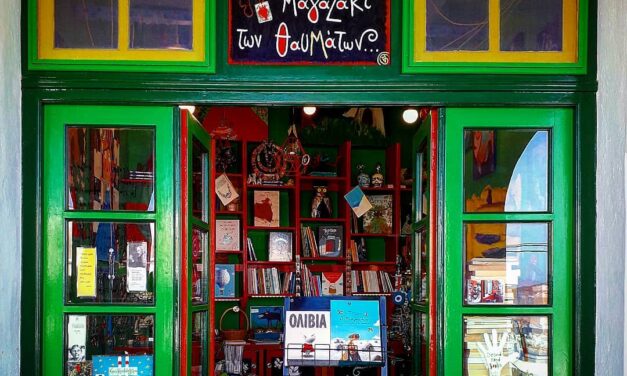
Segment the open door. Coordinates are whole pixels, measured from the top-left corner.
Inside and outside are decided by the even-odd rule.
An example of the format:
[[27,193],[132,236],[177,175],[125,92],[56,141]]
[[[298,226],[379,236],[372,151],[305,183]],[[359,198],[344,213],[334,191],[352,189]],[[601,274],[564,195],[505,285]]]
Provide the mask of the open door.
[[434,109],[421,109],[420,116],[422,121],[413,141],[414,174],[413,205],[414,214],[413,218],[412,263],[413,287],[411,307],[414,329],[414,374],[435,376],[437,368],[436,359],[436,309],[437,291],[436,274],[437,270],[436,261],[436,247],[437,231],[436,226],[437,204],[437,167],[438,111]]
[[181,210],[181,242],[182,246],[181,265],[181,308],[180,312],[181,334],[180,375],[204,375],[209,374],[210,355],[209,346],[213,341],[211,306],[212,299],[211,266],[210,249],[213,233],[210,227],[211,219],[210,200],[213,188],[209,161],[212,153],[210,136],[193,116],[186,110],[181,110]]

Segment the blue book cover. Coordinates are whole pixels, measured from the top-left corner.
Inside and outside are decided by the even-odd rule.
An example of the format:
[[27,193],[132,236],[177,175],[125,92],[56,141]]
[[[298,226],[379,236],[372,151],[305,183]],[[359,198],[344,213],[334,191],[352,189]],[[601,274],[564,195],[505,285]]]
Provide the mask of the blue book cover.
[[346,201],[354,212],[357,217],[360,217],[373,207],[366,196],[359,186],[356,186],[344,196]]
[[284,311],[283,306],[250,306],[250,318],[251,324],[254,334],[254,339],[260,341],[280,341],[283,331]]
[[349,362],[383,362],[381,335],[380,306],[379,301],[371,300],[331,300],[330,304],[331,316],[331,338],[332,348],[331,359]]
[[215,264],[215,298],[230,298],[235,297],[235,266],[232,264]]
[[97,376],[152,376],[154,371],[154,361],[152,355],[123,355],[119,356],[103,355],[95,355],[92,357],[93,365],[92,375]]

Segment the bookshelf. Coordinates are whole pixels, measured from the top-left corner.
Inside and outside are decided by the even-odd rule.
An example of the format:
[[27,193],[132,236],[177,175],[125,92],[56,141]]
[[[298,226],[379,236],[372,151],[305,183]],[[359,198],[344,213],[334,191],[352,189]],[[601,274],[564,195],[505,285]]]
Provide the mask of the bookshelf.
[[[239,194],[239,204],[224,208],[213,194],[214,219],[235,219],[240,221],[240,249],[230,251],[214,251],[214,264],[235,264],[235,297],[216,297],[214,305],[214,324],[218,323],[223,311],[237,304],[248,314],[251,306],[282,306],[284,297],[323,295],[322,279],[327,278],[326,290],[347,296],[386,296],[389,310],[394,307],[391,297],[395,287],[395,275],[401,244],[401,201],[411,199],[411,187],[401,187],[401,145],[396,143],[386,147],[353,147],[349,141],[333,146],[305,146],[308,153],[330,153],[335,159],[335,176],[315,176],[308,174],[296,173],[287,185],[251,184],[248,178],[252,170],[249,159],[252,151],[260,142],[230,141],[239,161],[225,173]],[[381,187],[361,188],[367,196],[384,196],[389,204],[389,226],[385,226],[387,233],[373,233],[364,228],[364,219],[356,219],[344,198],[345,194],[357,185],[357,164],[365,164],[368,172],[374,171],[376,161],[381,163],[385,181]],[[278,201],[278,218],[265,218],[274,223],[263,225],[255,222],[255,192],[272,192],[267,195]],[[271,371],[265,369],[263,361],[282,355],[281,345],[249,341],[245,346],[245,354],[257,352],[259,374],[264,375]],[[291,233],[291,256],[289,261],[270,260],[269,242],[272,232]],[[326,187],[326,196],[330,199],[331,215],[327,218],[312,217],[312,204],[316,187]],[[333,248],[338,237],[334,235],[322,248],[316,243],[321,237],[321,228],[330,231],[339,227],[341,235],[340,253],[327,252],[327,257],[318,251]],[[234,316],[224,320],[223,329],[236,329],[245,326],[245,318]],[[343,282],[340,292],[334,287],[339,283],[329,281],[340,274]],[[219,341],[215,346],[216,360],[220,359]],[[312,239],[315,246],[305,244],[304,239]],[[215,169],[215,177],[225,172]],[[324,374],[333,374],[333,370],[326,370]],[[357,256],[357,247],[362,254]]]

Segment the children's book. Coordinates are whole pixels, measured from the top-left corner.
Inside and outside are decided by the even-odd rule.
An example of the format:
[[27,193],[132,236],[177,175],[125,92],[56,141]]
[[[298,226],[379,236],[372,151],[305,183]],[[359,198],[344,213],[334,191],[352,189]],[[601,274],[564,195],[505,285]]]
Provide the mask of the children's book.
[[318,241],[319,255],[322,257],[337,257],[341,256],[343,247],[343,226],[320,226],[318,230]]
[[240,250],[240,220],[215,220],[216,236],[216,251],[236,251]]
[[269,227],[279,227],[280,203],[279,191],[256,191],[254,193],[254,226]]
[[232,264],[215,264],[215,298],[221,298],[219,297],[226,298],[235,297],[235,266]]
[[344,295],[344,274],[341,272],[322,272],[322,296],[340,296]]
[[292,232],[270,232],[269,236],[268,257],[268,261],[276,261],[280,262],[285,261],[287,262],[292,261]]

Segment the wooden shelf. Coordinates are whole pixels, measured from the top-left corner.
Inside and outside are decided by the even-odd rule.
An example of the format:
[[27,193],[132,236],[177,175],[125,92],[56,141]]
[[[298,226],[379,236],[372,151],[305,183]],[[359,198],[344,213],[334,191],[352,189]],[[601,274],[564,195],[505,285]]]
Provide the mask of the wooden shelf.
[[354,266],[395,266],[397,262],[391,261],[371,261],[373,262],[367,261],[361,261],[359,262],[352,262],[353,267]]
[[270,266],[268,267],[277,266],[295,266],[295,261],[249,261],[246,263],[250,266]]
[[306,175],[299,178],[303,181],[317,181],[336,182],[344,182],[348,179],[347,178],[343,176],[316,176]]
[[295,190],[295,186],[293,185],[265,185],[261,184],[251,185],[250,184],[246,187],[250,190],[286,190],[290,191]]
[[217,210],[216,213],[216,215],[235,215],[240,216],[244,213],[241,211],[235,211],[221,210]]
[[295,231],[297,227],[275,227],[255,226],[247,226],[248,230],[251,231]]
[[300,220],[302,222],[309,222],[330,223],[342,223],[346,222],[347,219],[343,218],[319,218],[301,217]]
[[215,254],[241,254],[244,252],[241,250],[215,250]]
[[392,193],[396,190],[395,189],[394,187],[379,187],[381,188],[376,187],[372,187],[364,188],[362,186],[361,190],[365,193]]
[[213,299],[217,302],[237,302],[241,300],[243,298],[239,297],[228,298],[224,297],[217,297]]
[[249,298],[277,298],[292,297],[295,295],[293,294],[248,294]]
[[301,260],[304,261],[346,261],[346,257],[326,257],[322,256],[320,257],[301,257]]
[[363,237],[382,238],[393,238],[397,236],[396,234],[387,234],[375,233],[377,234],[369,233],[353,233],[352,232],[351,237]]
[[379,292],[381,293],[373,292],[369,292],[365,293],[351,293],[352,296],[390,296],[393,294],[391,293],[387,293]]

